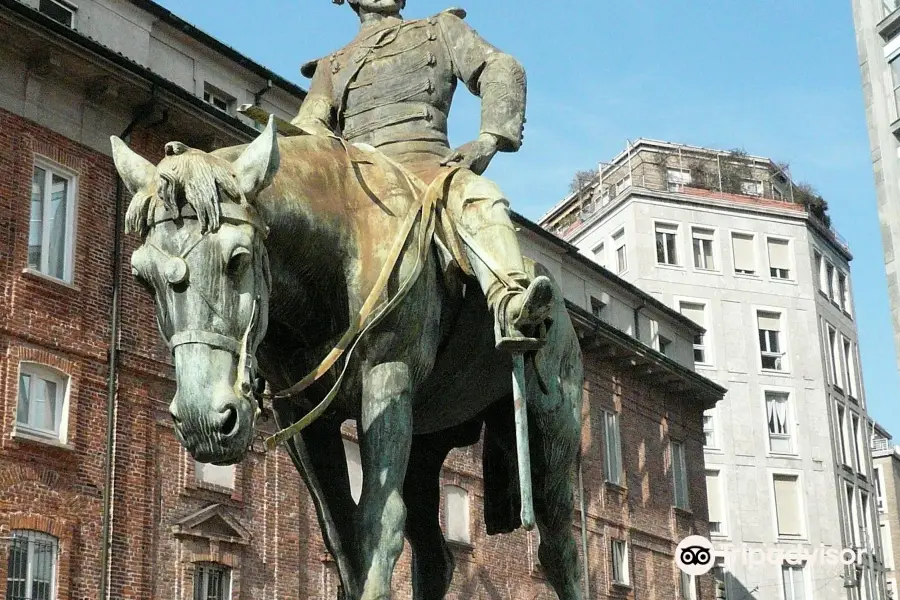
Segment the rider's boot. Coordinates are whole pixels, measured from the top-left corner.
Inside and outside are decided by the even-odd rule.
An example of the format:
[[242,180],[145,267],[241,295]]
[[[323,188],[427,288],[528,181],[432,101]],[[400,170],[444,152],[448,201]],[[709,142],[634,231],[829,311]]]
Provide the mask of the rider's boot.
[[470,261],[493,316],[496,347],[514,353],[524,353],[535,350],[544,345],[550,321],[549,316],[554,298],[554,292],[550,279],[542,275],[531,279],[526,275],[524,262],[515,232],[511,223],[492,223],[480,228],[473,236],[476,246],[474,260]]

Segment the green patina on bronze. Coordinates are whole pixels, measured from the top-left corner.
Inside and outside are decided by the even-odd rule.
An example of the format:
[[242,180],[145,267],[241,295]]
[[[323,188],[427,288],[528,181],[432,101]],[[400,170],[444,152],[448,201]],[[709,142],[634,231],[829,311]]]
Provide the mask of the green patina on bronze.
[[[322,414],[284,444],[313,497],[327,547],[336,560],[345,599],[389,599],[391,578],[406,537],[413,549],[413,597],[420,600],[444,598],[452,577],[454,562],[439,527],[440,468],[450,450],[484,440],[485,520],[489,535],[510,532],[522,525],[519,480],[518,440],[531,467],[521,472],[534,480],[534,511],[541,538],[539,557],[550,584],[562,600],[581,598],[577,552],[573,532],[572,471],[579,451],[583,374],[580,348],[560,292],[543,268],[522,259],[502,192],[481,174],[496,151],[517,149],[524,120],[524,74],[517,62],[489,46],[453,12],[420,21],[402,21],[396,0],[350,0],[363,24],[360,36],[346,49],[318,63],[310,96],[293,124],[306,134],[277,138],[274,120],[253,144],[206,153],[172,142],[156,167],[113,139],[115,165],[134,196],[125,221],[143,240],[131,259],[135,275],[154,295],[160,333],[172,348],[178,389],[170,408],[179,440],[198,461],[227,464],[243,460],[253,439],[264,382],[273,390],[287,390],[316,368],[355,326],[353,345],[298,392],[272,397],[272,409],[279,427],[288,427],[320,405]],[[478,140],[453,151],[446,144],[446,116],[457,78],[484,98],[483,127]],[[348,418],[357,421],[363,464],[363,492],[357,508],[351,494],[339,428]],[[516,359],[521,411],[515,414],[510,375],[514,362],[509,350],[526,359]],[[297,133],[282,123],[282,133]]]

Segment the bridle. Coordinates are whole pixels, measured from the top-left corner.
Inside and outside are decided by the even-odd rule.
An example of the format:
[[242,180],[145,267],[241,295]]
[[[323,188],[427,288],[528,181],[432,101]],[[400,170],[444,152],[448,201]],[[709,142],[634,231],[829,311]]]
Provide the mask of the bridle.
[[[177,347],[189,344],[199,344],[231,353],[238,358],[238,373],[234,390],[236,395],[256,404],[258,417],[263,409],[263,389],[257,374],[255,355],[256,338],[260,315],[261,294],[257,294],[253,302],[250,319],[241,339],[202,329],[192,329],[176,332],[168,339],[160,326],[160,333],[173,355]],[[164,275],[170,287],[186,283],[190,279],[186,258],[212,232],[207,230],[194,239],[177,257],[145,240],[144,244],[167,259]],[[231,204],[221,203],[219,207],[222,222],[251,225],[264,241],[268,234],[268,229],[253,207],[246,204]],[[149,229],[166,222],[175,222],[187,219],[199,219],[195,209],[186,205],[179,210],[174,211],[161,206],[156,210],[149,224]],[[199,288],[198,293],[215,313],[215,306]],[[271,284],[268,277],[261,277],[267,295]],[[263,253],[262,260],[268,261],[264,245],[260,244]]]

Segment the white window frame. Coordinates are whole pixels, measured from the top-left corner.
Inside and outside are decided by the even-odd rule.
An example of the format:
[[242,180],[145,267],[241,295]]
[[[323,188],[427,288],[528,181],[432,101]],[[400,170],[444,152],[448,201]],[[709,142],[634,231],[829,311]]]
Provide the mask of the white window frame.
[[620,193],[632,185],[632,178],[630,172],[621,179],[615,184],[615,189],[617,197]]
[[858,473],[867,476],[868,472],[866,457],[867,441],[865,436],[866,428],[866,419],[865,415],[857,415],[851,411],[851,428],[854,441],[854,457],[856,464],[856,469]]
[[[53,553],[51,566],[50,599],[57,600],[59,559],[59,540],[55,536],[39,531],[24,529],[15,529],[10,532],[10,542],[6,549],[5,556],[7,560],[12,550],[12,544],[18,539],[25,539],[27,544],[26,559],[26,572],[25,579],[26,593],[30,597],[32,593],[34,581],[35,557],[34,559],[35,542],[50,545]],[[7,570],[7,579],[4,591],[9,587],[10,574]]]
[[[796,424],[794,404],[795,398],[794,389],[766,385],[762,391],[763,409],[766,421],[765,429],[767,453],[774,456],[797,456],[800,445],[796,437]],[[785,424],[787,431],[784,435],[771,432],[769,422],[768,401],[770,395],[786,396],[785,417]],[[773,450],[772,443],[772,439],[783,439],[788,441],[790,448],[787,452]]]
[[849,539],[853,548],[859,548],[861,545],[860,534],[861,532],[860,527],[858,505],[858,500],[855,488],[851,483],[845,482],[842,501],[846,506],[847,512],[845,516],[849,516],[849,520],[848,525],[850,529],[850,534]]
[[[672,472],[673,496],[673,505],[680,510],[690,511],[691,504],[690,497],[685,444],[678,440],[671,440],[669,445],[670,457],[670,461]],[[679,488],[678,471],[680,470],[682,474],[681,486]],[[681,452],[676,452],[677,447]]]
[[666,174],[667,190],[671,192],[682,192],[684,188],[692,183],[692,177],[689,169],[666,167]]
[[841,334],[840,341],[842,364],[846,380],[846,387],[844,388],[848,396],[854,399],[858,399],[858,392],[857,371],[855,361],[854,342]]
[[[839,296],[838,301],[840,307],[845,314],[852,317],[852,307],[850,297],[850,278],[849,274],[845,273],[841,270],[838,270],[837,280],[837,292]],[[841,278],[843,278],[843,285],[841,285]]]
[[876,503],[877,509],[880,514],[887,514],[888,510],[885,495],[885,486],[886,484],[884,475],[884,471],[881,465],[874,465],[873,468],[875,472],[876,496]]
[[832,303],[835,303],[835,289],[837,284],[836,277],[836,268],[832,262],[827,259],[824,259],[825,269],[825,281],[826,289],[825,291],[826,295]]
[[[16,382],[16,409],[15,432],[25,432],[44,438],[66,443],[67,437],[70,387],[71,379],[67,374],[49,366],[34,362],[24,361],[19,363],[18,375]],[[35,406],[33,392],[36,379],[48,381],[55,383],[57,388],[56,411],[54,430],[50,430],[33,425],[32,412]],[[21,400],[21,381],[23,374],[30,377],[29,383],[31,387],[29,391],[29,414],[26,422],[20,421],[18,413]]]
[[224,581],[227,588],[224,592],[224,596],[223,600],[230,600],[233,596],[233,569],[226,565],[214,562],[195,563],[194,579],[192,582],[191,596],[193,600],[198,600],[194,598],[196,589],[196,579],[198,576],[202,577],[200,600],[206,600],[209,596],[209,569],[214,568],[222,572]]
[[[447,540],[467,545],[471,545],[470,495],[469,491],[462,487],[456,485],[448,484],[443,486],[444,515]],[[463,500],[463,514],[454,516],[451,512],[450,494],[455,492],[461,492],[460,496]],[[451,527],[451,520],[460,519],[462,525],[464,525],[462,535],[457,536],[452,533],[456,530]]]
[[616,262],[616,273],[620,275],[626,273],[628,269],[627,242],[624,228],[622,228],[611,235],[612,245],[614,249]]
[[[779,585],[782,593],[781,597],[787,600],[810,600],[810,591],[811,579],[808,572],[809,568],[805,561],[800,565],[784,563],[780,568],[779,577],[780,582]],[[800,570],[801,572],[804,584],[804,592],[803,596],[796,596],[793,589],[788,597],[788,590],[785,589],[784,582],[784,572],[785,568],[791,571]],[[793,577],[792,584],[793,586]]]
[[[656,257],[657,265],[667,267],[677,267],[681,266],[679,259],[679,251],[681,235],[681,228],[679,224],[675,223],[659,221],[654,221],[654,239],[656,246]],[[671,236],[671,243],[674,248],[669,249],[669,243],[668,236]],[[663,245],[660,249],[660,236],[663,236]],[[669,256],[670,252],[674,252],[674,256]],[[659,257],[661,248],[663,256]]]
[[[753,306],[754,325],[756,334],[755,343],[757,350],[757,360],[759,370],[764,373],[790,373],[791,366],[789,358],[790,354],[788,342],[789,337],[786,317],[784,308],[761,306]],[[779,318],[779,329],[777,338],[779,349],[777,353],[768,349],[770,342],[767,338],[765,350],[760,342],[759,313],[777,314]],[[763,366],[763,356],[781,360],[781,368],[767,368]]]
[[[777,236],[766,236],[765,240],[766,244],[766,260],[769,267],[769,278],[776,281],[791,282],[795,282],[795,272],[796,270],[794,258],[794,248],[793,239]],[[788,268],[785,276],[776,275],[772,273],[773,269],[771,262],[770,250],[769,245],[770,241],[783,242],[787,245]]]
[[[763,181],[758,179],[749,179],[745,178],[741,179],[740,186],[742,195],[760,197],[763,195]],[[750,183],[754,186],[751,192],[749,188]]]
[[629,551],[627,540],[611,538],[610,541],[610,581],[615,585],[626,586],[630,586]]
[[[231,95],[205,80],[202,98],[205,103],[219,111],[226,114],[231,114],[236,101]],[[224,108],[216,104],[217,101],[224,104]]]
[[[619,486],[624,487],[624,474],[622,450],[621,435],[621,427],[619,421],[619,414],[608,410],[601,410],[604,420],[603,424],[604,438],[604,478],[606,482]],[[611,431],[614,432],[611,436]]]
[[[36,267],[30,266],[30,259],[26,258],[27,270],[55,280],[70,284],[73,283],[76,215],[78,210],[77,202],[79,177],[77,173],[43,156],[35,155],[33,161],[31,182],[33,182],[35,169],[42,169],[45,173],[44,188],[42,223],[41,240],[41,264]],[[49,248],[51,232],[49,210],[53,175],[67,180],[65,237],[64,244],[63,274],[61,278],[49,273]],[[31,224],[31,200],[29,195],[29,222],[28,235],[30,244]]]
[[814,264],[814,268],[816,272],[817,282],[817,287],[820,293],[827,297],[827,290],[825,264],[826,260],[822,252],[814,248],[813,250]]
[[[719,258],[716,243],[717,230],[711,227],[697,226],[691,226],[691,253],[694,266],[695,269],[706,272],[719,272]],[[697,255],[695,251],[695,242],[701,241],[701,250],[704,242],[708,242],[710,247],[712,266],[706,265],[702,266],[697,264]],[[701,262],[706,262],[705,255],[701,254],[704,257]]]
[[40,9],[40,2],[38,2],[38,12],[72,29],[75,29],[76,21],[75,21],[78,10],[77,6],[69,2],[62,0],[46,0],[49,2],[58,6],[69,13],[70,15],[69,23],[61,23]]
[[893,552],[893,544],[891,536],[890,520],[885,520],[879,522],[879,532],[881,541],[882,555],[882,560],[886,570],[892,571],[895,568]]
[[[768,480],[772,515],[772,524],[776,540],[806,540],[809,534],[809,530],[807,522],[806,503],[804,500],[804,476],[802,471],[787,469],[769,469],[769,476]],[[791,477],[796,478],[798,507],[797,510],[800,529],[800,535],[786,534],[782,534],[779,530],[776,494],[775,493],[775,476]]]
[[839,430],[839,448],[841,451],[841,460],[842,464],[848,467],[853,468],[852,448],[850,432],[849,417],[850,409],[839,402],[836,402],[836,418]]
[[[732,259],[732,269],[735,275],[739,277],[759,277],[759,261],[757,243],[757,234],[753,232],[737,230],[731,230],[730,235]],[[753,268],[752,272],[747,273],[737,268],[735,259],[736,255],[734,251],[734,241],[736,237],[741,238],[750,238]]]
[[[719,532],[713,532],[710,526],[710,537],[728,537],[728,529],[727,508],[728,504],[727,497],[727,488],[725,480],[725,471],[720,465],[709,465],[705,470],[705,476],[708,478],[711,473],[715,473],[716,482],[721,509],[721,516],[722,520],[718,521],[719,525]],[[709,504],[709,498],[707,498],[707,504]],[[710,487],[707,482],[707,489]]]
[[[704,449],[720,449],[718,432],[717,429],[717,412],[716,407],[703,412]],[[712,444],[707,444],[707,433],[710,434]],[[709,419],[710,427],[707,427],[707,419]]]
[[709,324],[711,321],[709,300],[685,297],[675,297],[675,304],[679,313],[684,314],[682,311],[684,305],[692,305],[702,307],[703,313],[703,323],[697,323],[706,329],[704,334],[694,336],[692,347],[695,352],[699,350],[703,353],[704,360],[701,362],[697,362],[695,353],[694,359],[695,365],[705,367],[712,367],[716,363],[713,359],[714,345],[714,341]]
[[696,600],[697,597],[696,592],[696,577],[679,570],[679,599],[684,600]]
[[859,505],[861,508],[860,516],[861,532],[861,540],[867,552],[873,551],[877,546],[875,540],[874,520],[872,517],[872,509],[871,498],[868,492],[859,488],[860,499],[859,497]]

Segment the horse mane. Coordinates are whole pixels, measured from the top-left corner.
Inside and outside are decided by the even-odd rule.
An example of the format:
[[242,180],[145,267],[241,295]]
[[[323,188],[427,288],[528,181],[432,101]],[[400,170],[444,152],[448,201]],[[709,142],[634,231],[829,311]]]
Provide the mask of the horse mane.
[[156,176],[150,184],[135,194],[127,210],[125,222],[126,233],[138,232],[143,238],[153,223],[155,213],[161,206],[170,211],[177,212],[186,204],[196,213],[202,232],[218,230],[220,225],[220,203],[225,200],[237,203],[247,202],[238,186],[234,170],[230,162],[214,155],[188,147],[178,142],[166,144],[166,155],[156,168]]

